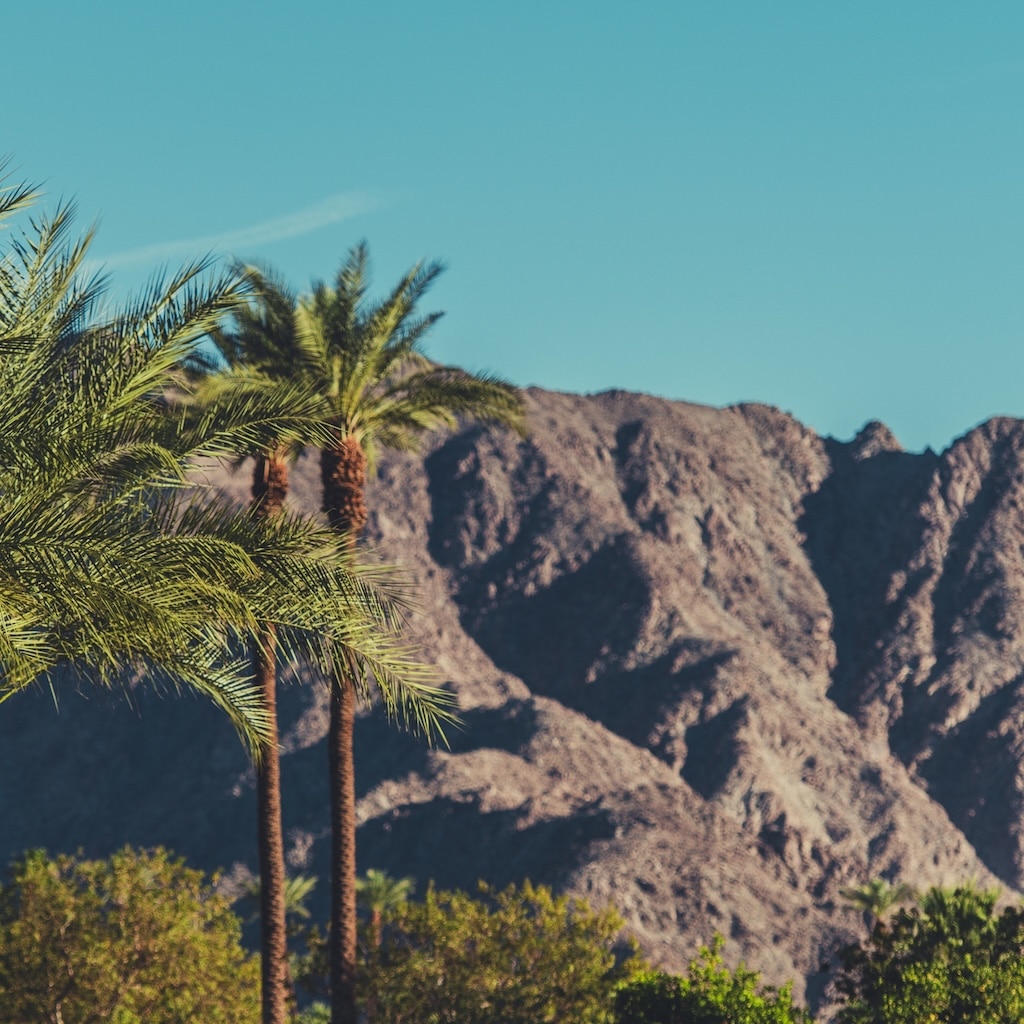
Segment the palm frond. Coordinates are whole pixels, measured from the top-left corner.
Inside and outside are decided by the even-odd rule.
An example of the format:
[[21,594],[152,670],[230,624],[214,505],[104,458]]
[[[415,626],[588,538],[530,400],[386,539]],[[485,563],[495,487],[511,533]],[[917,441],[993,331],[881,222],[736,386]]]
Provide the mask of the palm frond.
[[0,157],[0,222],[21,210],[31,208],[37,201],[41,194],[40,188],[25,181],[11,181],[9,169],[10,157]]
[[[197,383],[188,373],[204,337],[221,335],[224,316],[233,315],[233,329],[288,327],[290,298],[279,287],[266,318],[254,313],[253,295],[268,296],[270,275],[235,271],[210,276],[210,261],[198,261],[171,275],[157,275],[142,293],[117,310],[100,310],[104,281],[81,276],[92,233],[71,240],[72,208],[65,204],[51,217],[42,217],[0,253],[0,410],[6,425],[0,440],[0,700],[42,678],[56,685],[54,671],[97,686],[123,686],[135,676],[150,685],[192,689],[220,705],[254,753],[269,738],[266,714],[241,651],[260,623],[279,624],[282,640],[324,667],[340,652],[374,666],[397,695],[392,705],[430,726],[430,675],[396,639],[405,609],[379,578],[354,568],[344,539],[307,520],[286,516],[273,523],[183,496],[189,464],[197,455],[239,454],[290,441],[329,444],[337,434],[320,396],[303,389],[301,380],[282,381],[243,372],[200,412],[185,401]],[[0,194],[0,215],[25,207],[33,190],[15,187]]]

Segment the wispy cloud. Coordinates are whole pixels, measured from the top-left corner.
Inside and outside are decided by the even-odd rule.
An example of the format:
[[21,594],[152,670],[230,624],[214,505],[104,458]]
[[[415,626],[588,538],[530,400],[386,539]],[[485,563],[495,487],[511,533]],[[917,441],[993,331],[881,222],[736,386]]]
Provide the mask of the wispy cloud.
[[382,197],[367,192],[349,192],[332,196],[312,206],[244,228],[178,241],[164,242],[121,252],[93,261],[107,269],[122,268],[143,263],[154,265],[178,259],[200,256],[210,252],[250,256],[256,247],[282,240],[308,234],[333,224],[379,208],[387,204]]

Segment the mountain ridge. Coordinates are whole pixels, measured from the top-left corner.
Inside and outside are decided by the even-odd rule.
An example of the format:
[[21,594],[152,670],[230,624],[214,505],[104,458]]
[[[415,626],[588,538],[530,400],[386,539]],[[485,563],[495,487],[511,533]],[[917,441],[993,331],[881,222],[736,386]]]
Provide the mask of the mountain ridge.
[[[861,928],[838,891],[877,875],[922,886],[971,878],[1016,892],[1024,883],[1021,752],[1024,748],[1024,424],[1002,416],[971,429],[942,453],[905,453],[885,426],[872,421],[847,442],[820,437],[784,412],[755,402],[718,409],[618,391],[583,396],[528,389],[529,439],[474,426],[432,440],[421,455],[387,454],[370,486],[367,536],[381,559],[401,564],[419,584],[411,634],[458,695],[466,723],[447,749],[429,751],[367,713],[356,726],[360,864],[451,886],[532,878],[620,908],[650,957],[678,970],[716,930],[728,937],[727,954],[821,999],[820,963]],[[159,701],[139,691],[138,713],[108,698],[61,698],[59,717],[39,693],[17,697],[0,714],[6,858],[31,845],[102,852],[122,842],[164,843],[205,867],[254,864],[253,776],[225,723],[195,701]],[[326,877],[323,688],[285,685],[281,694],[285,821],[291,867]],[[317,466],[306,456],[294,471],[292,504],[310,512],[319,507]],[[208,479],[234,500],[245,501],[248,477],[212,468]]]

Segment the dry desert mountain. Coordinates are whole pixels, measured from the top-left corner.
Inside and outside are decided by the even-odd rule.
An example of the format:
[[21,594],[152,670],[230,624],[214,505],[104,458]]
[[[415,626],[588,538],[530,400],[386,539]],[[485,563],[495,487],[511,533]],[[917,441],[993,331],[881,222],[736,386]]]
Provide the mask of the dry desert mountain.
[[[838,890],[878,876],[919,885],[972,880],[1014,891],[1024,886],[1024,689],[1024,423],[997,418],[969,432],[941,455],[905,453],[885,426],[871,422],[849,443],[821,437],[777,409],[753,404],[717,409],[616,391],[587,397],[530,390],[528,441],[477,425],[434,440],[421,456],[387,455],[371,488],[368,538],[384,560],[402,564],[419,585],[411,632],[457,694],[465,723],[447,749],[429,750],[368,712],[357,728],[360,864],[448,887],[533,879],[620,909],[648,955],[677,970],[717,931],[727,936],[727,953],[816,1001],[822,989],[821,961],[863,927]],[[3,858],[35,845],[101,855],[126,842],[167,845],[200,867],[254,867],[254,777],[230,728],[199,700],[152,697],[139,687],[132,702],[90,694],[30,692],[0,708]],[[325,708],[322,687],[294,682],[282,689],[284,809],[292,868],[326,878]],[[303,459],[294,473],[293,502],[307,511],[319,507],[316,461]],[[216,484],[244,501],[248,478],[217,471]]]

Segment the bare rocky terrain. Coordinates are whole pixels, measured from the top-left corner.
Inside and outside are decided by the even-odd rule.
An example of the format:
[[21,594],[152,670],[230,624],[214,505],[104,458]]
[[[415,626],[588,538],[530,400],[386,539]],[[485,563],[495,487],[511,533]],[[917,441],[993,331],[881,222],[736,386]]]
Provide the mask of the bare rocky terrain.
[[[822,991],[821,961],[862,927],[838,890],[877,876],[921,885],[972,880],[1014,891],[1024,886],[1024,423],[999,418],[973,429],[942,454],[906,454],[883,424],[870,423],[849,443],[819,437],[786,414],[761,404],[715,409],[620,392],[585,397],[530,390],[528,441],[476,426],[437,440],[420,456],[388,456],[371,491],[368,537],[383,559],[403,565],[419,586],[410,630],[458,696],[465,724],[446,750],[429,750],[369,712],[358,725],[361,864],[449,887],[530,879],[619,907],[648,955],[677,970],[717,931],[727,936],[726,952],[816,1000]],[[254,866],[254,782],[237,741],[213,710],[193,699],[156,698],[139,688],[133,701],[56,691],[21,695],[0,708],[0,855],[7,859],[29,846],[103,854],[125,842],[167,845],[202,867]],[[292,868],[326,878],[325,712],[322,687],[295,683],[282,689],[286,829]],[[318,507],[316,464],[304,459],[294,471],[294,503],[308,511]],[[216,483],[242,499],[249,480],[220,472]]]

